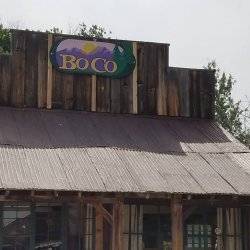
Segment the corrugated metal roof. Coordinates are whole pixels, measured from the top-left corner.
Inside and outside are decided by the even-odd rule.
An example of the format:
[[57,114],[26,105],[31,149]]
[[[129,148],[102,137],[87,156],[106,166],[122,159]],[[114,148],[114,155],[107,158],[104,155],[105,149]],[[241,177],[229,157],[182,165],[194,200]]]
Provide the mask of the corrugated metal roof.
[[118,115],[69,111],[43,111],[39,110],[0,108],[0,189],[55,190],[76,191],[121,192],[156,192],[179,193],[212,194],[250,194],[250,153],[248,149],[227,133],[213,121],[160,117],[147,117],[128,115]]

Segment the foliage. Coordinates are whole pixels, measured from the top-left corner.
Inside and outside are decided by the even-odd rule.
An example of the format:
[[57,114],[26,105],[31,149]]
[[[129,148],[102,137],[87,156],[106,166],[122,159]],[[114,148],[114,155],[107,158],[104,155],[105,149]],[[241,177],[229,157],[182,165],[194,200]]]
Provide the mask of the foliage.
[[111,32],[110,31],[108,32],[101,26],[95,25],[91,25],[89,28],[84,22],[80,24],[79,25],[79,32],[78,30],[77,35],[87,37],[91,37],[102,38],[107,37],[108,33],[110,36]]
[[9,47],[11,47],[10,42],[11,35],[9,30],[4,28],[2,24],[0,24],[0,53],[9,53],[11,48]]
[[57,27],[54,27],[49,30],[46,30],[47,33],[60,34],[64,33],[63,32],[62,30]]
[[207,69],[215,70],[216,85],[215,92],[215,117],[218,122],[228,131],[234,135],[235,137],[248,146],[250,146],[250,131],[247,127],[247,122],[246,117],[247,119],[248,108],[242,108],[242,104],[241,101],[235,102],[232,96],[232,89],[236,81],[233,78],[231,74],[226,74],[225,72],[221,72],[217,66],[215,61],[213,61],[208,63]]
[[[92,25],[89,27],[88,27],[84,22],[80,23],[74,31],[70,31],[69,33],[73,35],[75,35],[82,36],[87,38],[91,37],[100,38],[111,38],[107,36],[112,34],[110,33],[112,32],[107,32],[106,29],[101,26],[97,25]],[[57,34],[62,34],[63,32],[60,28],[56,27],[51,28],[53,29],[47,30],[45,32]]]

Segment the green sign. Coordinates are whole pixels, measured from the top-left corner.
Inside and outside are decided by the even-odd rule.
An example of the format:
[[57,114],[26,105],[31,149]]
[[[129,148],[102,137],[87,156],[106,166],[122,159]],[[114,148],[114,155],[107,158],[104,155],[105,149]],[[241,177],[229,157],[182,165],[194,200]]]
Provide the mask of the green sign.
[[70,73],[82,74],[97,75],[115,78],[120,78],[125,76],[131,73],[135,66],[136,62],[134,57],[133,52],[132,42],[121,42],[113,43],[93,41],[84,40],[76,39],[63,39],[54,46],[52,47],[50,55],[51,62],[54,67],[59,70],[63,72]]

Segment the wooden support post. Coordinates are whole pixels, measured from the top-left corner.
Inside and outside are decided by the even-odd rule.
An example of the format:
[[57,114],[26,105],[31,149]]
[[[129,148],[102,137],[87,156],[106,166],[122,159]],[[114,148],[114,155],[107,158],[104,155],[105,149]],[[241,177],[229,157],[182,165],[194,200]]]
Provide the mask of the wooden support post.
[[96,237],[95,250],[103,250],[103,213],[101,208],[102,204],[100,202],[99,204],[95,206],[96,212],[96,224],[95,228],[96,232]]
[[52,34],[48,34],[48,63],[47,80],[47,109],[51,109],[52,107],[52,66],[50,60],[50,51],[52,44],[53,39]]
[[133,42],[133,53],[136,60],[136,63],[135,68],[133,72],[133,102],[132,104],[133,108],[133,114],[137,114],[138,112],[138,93],[137,78],[138,78],[137,73],[137,43],[135,42]]
[[174,196],[171,201],[171,220],[172,226],[172,250],[183,250],[183,214],[182,201],[180,196]]
[[123,210],[124,208],[123,203],[120,199],[113,204],[113,228],[112,233],[113,231],[112,240],[112,250],[122,250],[123,248]]
[[96,111],[96,75],[92,75],[92,81],[91,96],[91,111],[95,111],[94,112]]

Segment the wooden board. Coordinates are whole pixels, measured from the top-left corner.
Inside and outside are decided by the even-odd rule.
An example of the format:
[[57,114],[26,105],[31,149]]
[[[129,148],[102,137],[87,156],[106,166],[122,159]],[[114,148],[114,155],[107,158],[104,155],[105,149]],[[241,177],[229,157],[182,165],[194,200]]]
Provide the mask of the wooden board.
[[47,109],[51,109],[52,107],[52,100],[53,82],[53,72],[51,63],[49,59],[50,54],[50,50],[53,43],[53,36],[52,34],[48,34],[48,53],[47,76]]
[[0,55],[0,104],[4,106],[5,106],[10,104],[11,86],[11,57],[7,55]]
[[110,112],[111,103],[110,96],[110,92],[111,88],[110,84],[111,80],[109,78],[101,77],[96,77],[96,111],[101,112]]
[[10,106],[20,107],[69,109],[127,114],[135,114],[160,115],[188,117],[203,118],[214,118],[214,87],[215,83],[214,72],[206,70],[175,68],[169,68],[169,46],[166,44],[161,44],[141,42],[132,42],[134,54],[137,62],[133,73],[120,79],[115,79],[85,75],[71,75],[59,72],[51,66],[49,59],[50,46],[66,36],[62,35],[53,35],[53,40],[51,34],[26,31],[13,31],[12,38],[12,53],[7,56],[0,55],[0,87],[2,91],[0,94],[0,104]]
[[38,40],[38,59],[37,82],[37,107],[40,108],[44,108],[46,107],[47,99],[47,74],[48,54],[48,38],[47,34],[40,34]]
[[77,110],[91,111],[92,99],[92,80],[90,76],[86,75],[78,75],[74,76],[74,106],[73,108]]
[[183,210],[182,206],[181,197],[177,196],[175,196],[172,198],[171,207],[171,214],[172,232],[172,250],[183,250]]
[[156,91],[158,80],[158,62],[156,53],[157,51],[156,46],[148,43],[138,43],[138,74],[137,72],[138,78],[138,113],[143,114],[157,114],[156,107]]
[[100,205],[96,206],[95,213],[96,211],[95,222],[96,220],[95,233],[96,242],[95,245],[95,250],[103,250],[103,218],[103,214],[101,208],[100,210],[100,206],[102,206],[102,204],[98,204]]
[[26,39],[27,33],[26,33],[19,31],[15,33],[14,33],[12,37],[12,52],[13,54],[11,58],[11,81],[12,85],[11,92],[11,105],[17,107],[25,107],[24,97],[25,85],[25,59],[26,43]]
[[123,250],[123,212],[124,206],[122,202],[120,201],[118,201],[113,204],[113,227],[112,246],[112,250]]
[[25,73],[24,94],[24,105],[27,107],[33,107],[37,105],[37,99],[38,83],[37,85],[38,79],[38,53],[39,46],[38,48],[40,36],[37,34],[27,33],[26,40],[25,61]]

